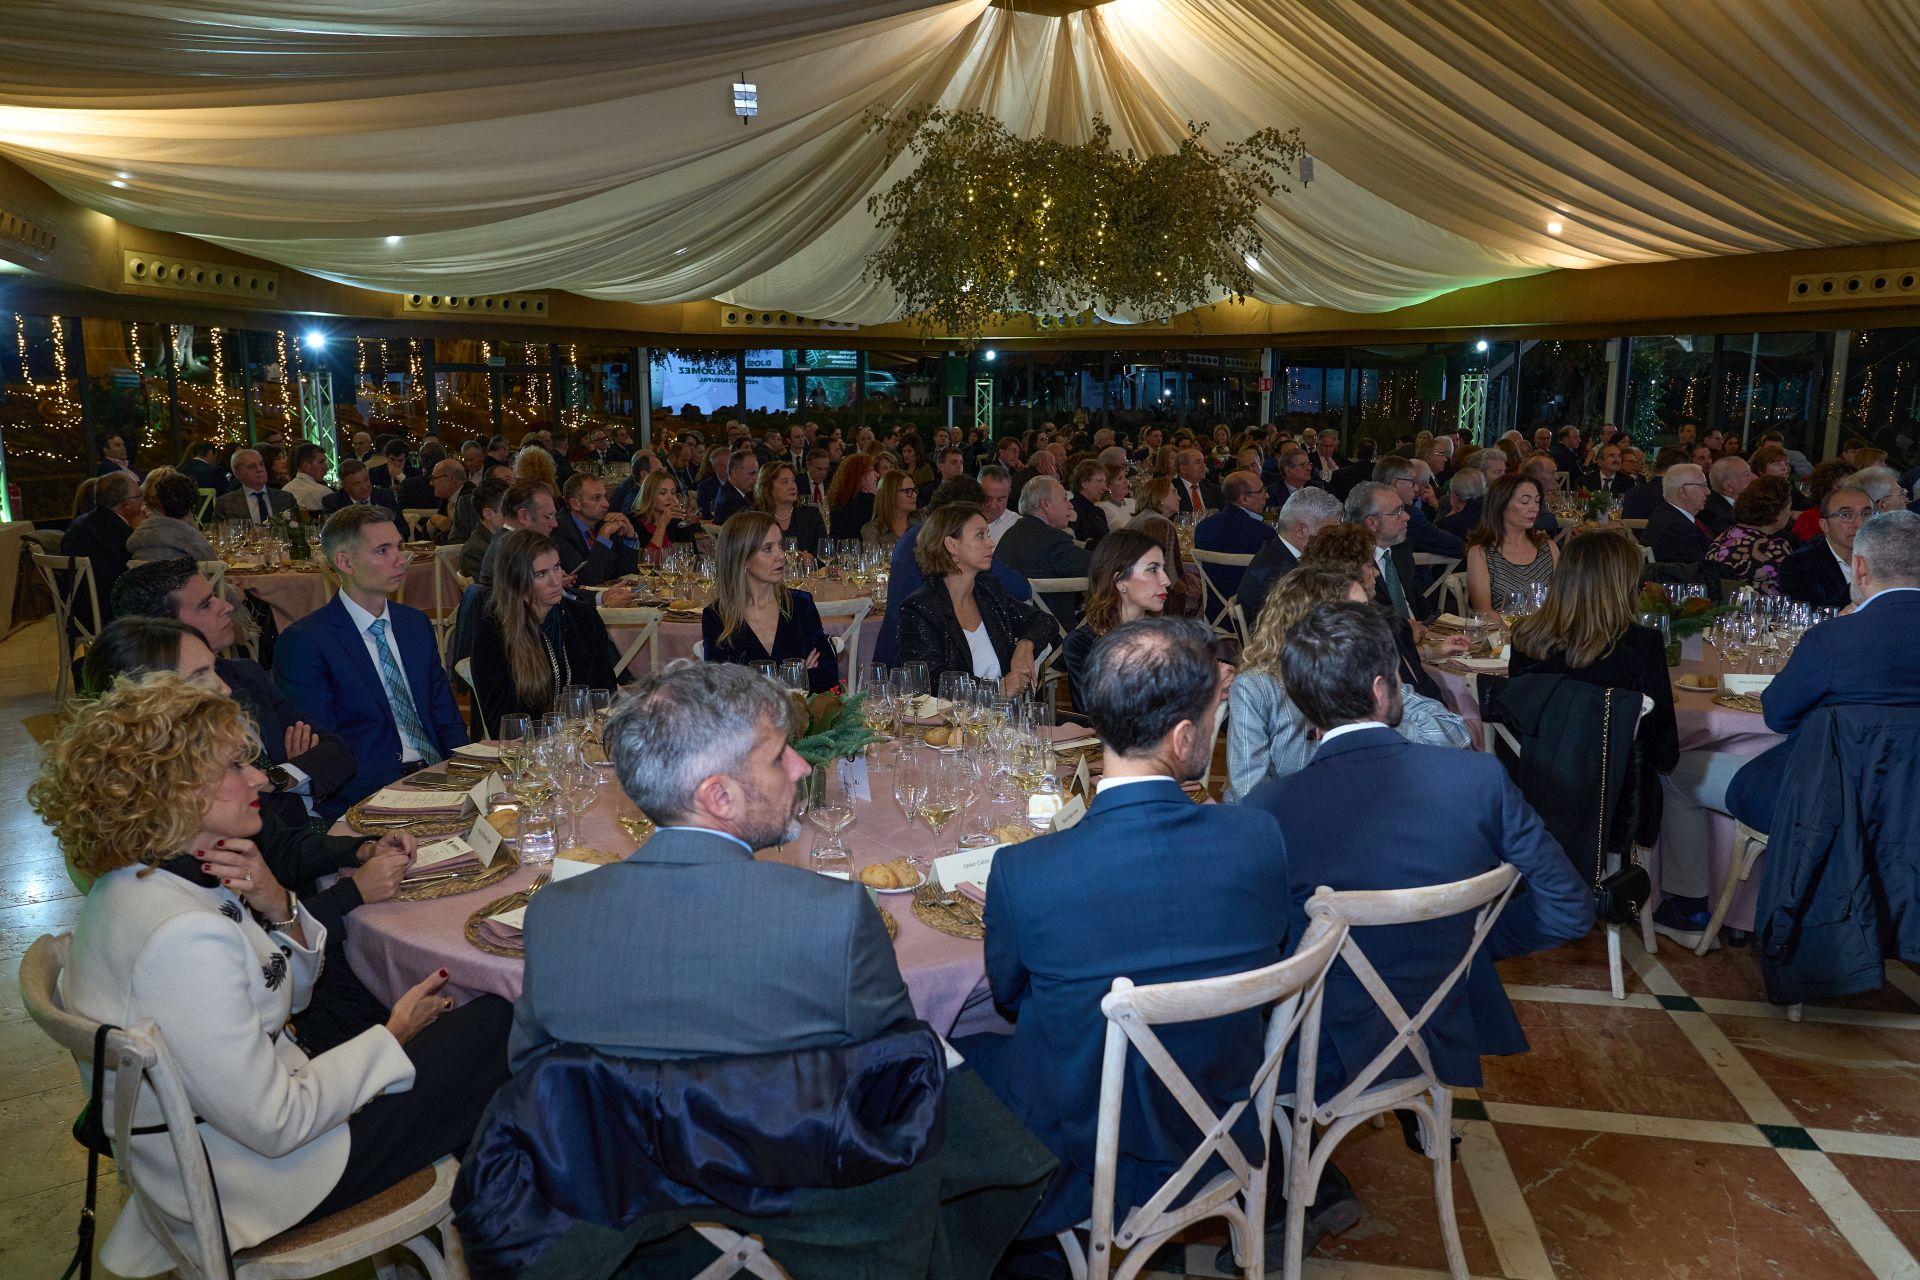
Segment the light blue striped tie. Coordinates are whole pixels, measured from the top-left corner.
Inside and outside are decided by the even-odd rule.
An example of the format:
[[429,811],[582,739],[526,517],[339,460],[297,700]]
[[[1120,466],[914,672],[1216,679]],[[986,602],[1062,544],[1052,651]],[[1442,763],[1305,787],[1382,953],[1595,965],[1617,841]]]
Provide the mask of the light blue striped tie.
[[433,745],[425,730],[395,655],[386,642],[388,620],[384,617],[374,621],[367,632],[374,639],[381,675],[402,737],[428,765],[436,763],[442,758]]

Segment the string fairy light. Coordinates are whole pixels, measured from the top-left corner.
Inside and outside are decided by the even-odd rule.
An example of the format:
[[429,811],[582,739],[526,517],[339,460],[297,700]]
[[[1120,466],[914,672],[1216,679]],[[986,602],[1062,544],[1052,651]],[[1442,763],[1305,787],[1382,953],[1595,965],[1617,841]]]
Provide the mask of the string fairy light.
[[220,327],[211,327],[209,331],[212,353],[212,390],[218,420],[222,429],[227,428],[229,409],[226,392],[224,334]]

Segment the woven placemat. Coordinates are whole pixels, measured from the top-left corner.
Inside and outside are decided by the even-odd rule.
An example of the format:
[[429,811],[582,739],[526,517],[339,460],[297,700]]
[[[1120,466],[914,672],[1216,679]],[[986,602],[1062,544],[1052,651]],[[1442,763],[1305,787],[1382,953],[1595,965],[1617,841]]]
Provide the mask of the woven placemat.
[[525,953],[524,933],[518,946],[506,946],[486,940],[479,932],[480,923],[489,918],[523,906],[529,901],[531,894],[526,890],[520,890],[500,897],[477,910],[467,920],[464,931],[467,941],[476,948],[486,953],[510,958],[524,959]]
[[458,874],[452,878],[411,886],[403,885],[395,893],[395,898],[408,901],[425,901],[456,895],[492,885],[508,877],[521,867],[517,858],[504,844],[487,866]]
[[897,921],[891,913],[883,908],[876,901],[875,906],[882,919],[890,940],[897,941],[899,936],[899,927]]
[[470,814],[450,818],[442,817],[408,817],[368,816],[365,811],[366,801],[349,808],[345,816],[347,823],[357,833],[376,836],[387,833],[402,832],[419,837],[431,837],[464,833],[472,828],[473,818]]
[[918,920],[939,932],[962,939],[979,940],[984,938],[984,924],[978,908],[962,897],[955,894],[951,903],[940,905],[924,905],[916,899],[911,906],[912,913]]
[[1747,694],[1722,692],[1711,699],[1713,703],[1730,709],[1759,714],[1764,714],[1764,705],[1758,696]]

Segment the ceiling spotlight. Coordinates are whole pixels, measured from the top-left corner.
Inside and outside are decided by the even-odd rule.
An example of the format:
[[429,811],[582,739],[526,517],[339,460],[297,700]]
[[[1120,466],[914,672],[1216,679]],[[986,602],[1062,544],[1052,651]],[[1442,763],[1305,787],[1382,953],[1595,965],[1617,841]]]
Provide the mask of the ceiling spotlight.
[[122,180],[131,180],[133,176],[130,172],[124,171],[116,171],[115,178]]
[[1260,263],[1257,255],[1247,254],[1244,259],[1245,264],[1249,270],[1260,270]]
[[309,350],[318,351],[326,346],[328,338],[325,332],[316,328],[307,330],[302,339],[302,345]]
[[997,358],[997,354],[994,349],[988,348],[983,351],[982,356],[983,360],[987,362],[994,362]]
[[1561,222],[1557,220],[1552,220],[1547,223],[1547,232],[1551,235],[1557,236],[1561,234],[1563,227]]
[[395,246],[400,244],[402,240],[401,235],[386,235],[385,240],[386,244],[390,246]]
[[734,114],[744,118],[752,117],[758,115],[758,99],[757,84],[746,82],[733,82],[732,87],[732,103]]
[[1474,350],[1479,353],[1486,353],[1489,348],[1488,340],[1480,339],[1475,344]]
[[119,189],[125,189],[129,186],[125,180],[115,179],[108,183],[111,187]]

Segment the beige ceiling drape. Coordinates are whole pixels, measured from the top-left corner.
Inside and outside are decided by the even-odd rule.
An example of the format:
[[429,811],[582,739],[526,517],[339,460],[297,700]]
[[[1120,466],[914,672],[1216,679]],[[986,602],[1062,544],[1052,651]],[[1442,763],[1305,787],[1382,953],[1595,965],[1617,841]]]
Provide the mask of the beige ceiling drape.
[[[1060,19],[1005,11],[980,0],[543,0],[267,0],[244,9],[214,0],[6,0],[0,28],[0,150],[79,201],[134,222],[202,237],[302,269],[377,289],[455,292],[555,288],[643,303],[712,298],[868,323],[897,318],[896,299],[861,276],[876,239],[865,197],[894,177],[862,114],[926,101],[988,109],[1016,129],[1075,139],[1099,111],[1122,145],[1164,150],[1192,119],[1231,139],[1268,125],[1301,127],[1314,157],[1314,181],[1265,205],[1258,297],[1360,311],[1390,310],[1458,287],[1549,268],[1907,239],[1920,229],[1920,9],[1860,0],[1121,0]],[[731,114],[729,84],[740,75],[759,84],[762,115],[746,126]]]

